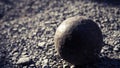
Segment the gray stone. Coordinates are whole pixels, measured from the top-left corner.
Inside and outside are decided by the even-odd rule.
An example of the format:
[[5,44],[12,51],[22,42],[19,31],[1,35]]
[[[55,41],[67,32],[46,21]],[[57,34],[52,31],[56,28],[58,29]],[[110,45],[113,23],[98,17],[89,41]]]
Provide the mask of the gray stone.
[[62,24],[57,28],[54,39],[55,43],[55,45],[56,49],[61,57],[65,60],[73,64],[78,65],[82,65],[90,63],[96,61],[96,60],[98,57],[98,55],[102,47],[103,40],[102,35],[102,33],[100,29],[96,23],[89,19],[85,17],[77,16],[69,18],[66,20],[62,22],[64,23],[60,23]]

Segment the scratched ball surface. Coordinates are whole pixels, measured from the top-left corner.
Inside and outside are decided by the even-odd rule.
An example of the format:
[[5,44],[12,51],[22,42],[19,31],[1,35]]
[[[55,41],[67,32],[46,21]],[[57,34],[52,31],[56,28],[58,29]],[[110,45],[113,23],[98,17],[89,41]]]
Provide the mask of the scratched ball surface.
[[54,38],[55,46],[58,53],[63,59],[72,64],[78,65],[82,65],[90,63],[96,61],[96,60],[98,57],[98,55],[102,47],[103,37],[102,38],[102,33],[100,29],[97,24],[93,21],[85,17],[81,16],[74,16],[76,17],[72,17],[67,19],[60,24],[56,31]]

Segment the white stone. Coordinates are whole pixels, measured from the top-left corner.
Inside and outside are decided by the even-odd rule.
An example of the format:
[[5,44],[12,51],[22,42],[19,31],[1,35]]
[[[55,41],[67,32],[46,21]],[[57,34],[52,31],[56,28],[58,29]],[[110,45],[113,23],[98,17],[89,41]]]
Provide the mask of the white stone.
[[39,42],[38,45],[40,47],[44,47],[45,46],[45,42]]
[[21,64],[28,63],[32,60],[28,57],[22,57],[24,58],[20,58],[17,62],[16,64]]

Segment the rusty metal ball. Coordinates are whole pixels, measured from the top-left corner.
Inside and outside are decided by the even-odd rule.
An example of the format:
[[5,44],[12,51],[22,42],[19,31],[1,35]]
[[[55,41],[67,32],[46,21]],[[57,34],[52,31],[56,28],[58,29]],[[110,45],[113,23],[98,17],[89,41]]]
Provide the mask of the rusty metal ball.
[[102,47],[103,40],[102,33],[100,29],[96,23],[90,19],[87,18],[83,16],[74,16],[76,17],[72,17],[67,19],[61,23],[57,29],[54,37],[55,47],[58,53],[63,59],[72,64],[77,65],[82,65],[90,63],[96,61],[96,60],[98,57],[98,55]]

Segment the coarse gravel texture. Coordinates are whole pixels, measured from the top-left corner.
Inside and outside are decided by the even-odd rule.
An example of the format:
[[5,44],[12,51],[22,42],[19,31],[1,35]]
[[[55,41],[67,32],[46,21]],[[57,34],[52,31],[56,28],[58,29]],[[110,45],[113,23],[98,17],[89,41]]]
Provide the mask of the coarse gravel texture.
[[[78,15],[83,16],[90,18],[98,24],[102,31],[104,40],[104,46],[101,51],[101,57],[101,62],[96,63],[92,64],[98,68],[120,68],[120,5],[120,1],[117,1],[117,4],[111,2],[109,3],[105,2],[101,2],[88,0],[75,0],[77,1],[69,0],[63,0],[59,1],[55,0],[0,0],[0,67],[3,68],[31,68],[73,68],[74,66],[70,64],[63,60],[58,56],[54,46],[54,36],[56,29],[60,23],[61,23],[66,19],[70,17]],[[87,65],[86,68],[94,68],[90,65]]]

